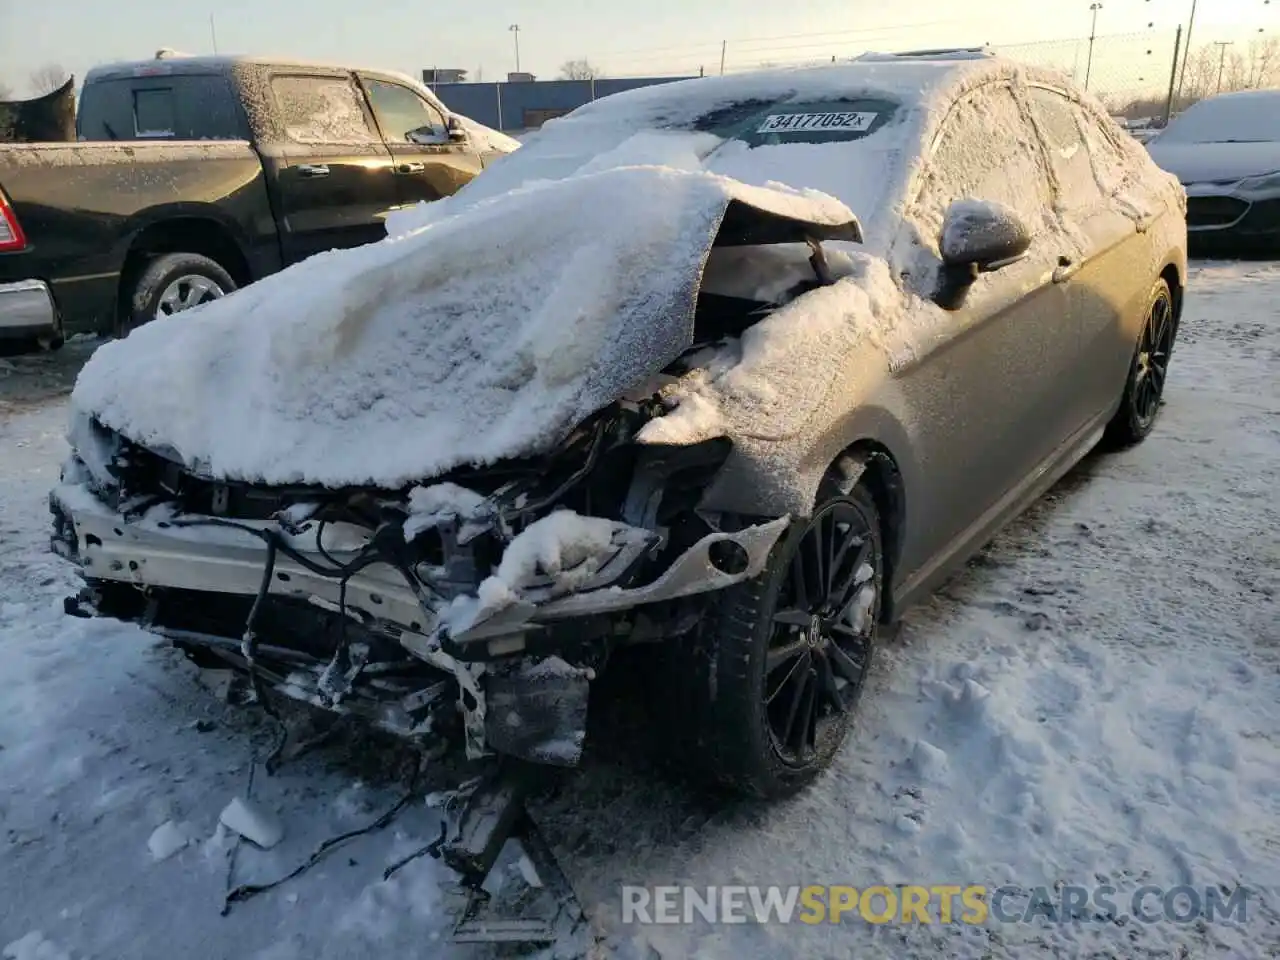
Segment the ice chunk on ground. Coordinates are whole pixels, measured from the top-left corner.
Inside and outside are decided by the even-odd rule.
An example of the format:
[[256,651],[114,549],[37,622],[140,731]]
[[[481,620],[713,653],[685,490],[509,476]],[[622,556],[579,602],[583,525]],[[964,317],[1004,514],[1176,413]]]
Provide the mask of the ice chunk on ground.
[[279,843],[283,836],[283,825],[275,815],[247,798],[235,797],[223,810],[219,818],[222,825],[264,849],[269,849]]
[[160,862],[168,859],[189,845],[193,838],[188,826],[169,820],[162,824],[153,831],[148,840],[148,848],[154,862]]
[[911,757],[912,766],[923,779],[935,782],[946,781],[949,771],[949,758],[945,751],[924,740],[917,740],[914,745]]
[[45,939],[40,931],[32,931],[23,937],[6,945],[0,952],[0,957],[4,960],[72,960],[70,954],[62,950],[51,941]]

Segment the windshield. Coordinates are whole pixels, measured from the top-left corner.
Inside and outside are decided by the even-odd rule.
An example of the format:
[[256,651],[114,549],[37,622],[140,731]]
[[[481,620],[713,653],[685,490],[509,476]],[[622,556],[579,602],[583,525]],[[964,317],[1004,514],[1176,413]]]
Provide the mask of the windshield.
[[858,98],[815,102],[794,102],[746,101],[705,114],[692,123],[693,129],[714,134],[726,140],[740,141],[751,147],[797,143],[829,143],[864,139],[891,121],[898,105],[887,100]]
[[1280,95],[1252,96],[1235,96],[1206,100],[1195,104],[1174,120],[1160,137],[1162,143],[1280,142]]
[[[550,122],[517,150],[486,169],[450,200],[452,211],[517,190],[531,183],[583,177],[619,167],[647,167],[726,177],[750,186],[816,191],[840,201],[857,215],[865,228],[890,206],[889,195],[900,190],[905,161],[918,148],[907,140],[913,128],[904,121],[912,112],[909,104],[878,91],[797,95],[796,91],[771,89],[760,95],[727,96],[712,82],[690,81],[606,97]],[[675,177],[662,180],[674,201],[680,190]]]

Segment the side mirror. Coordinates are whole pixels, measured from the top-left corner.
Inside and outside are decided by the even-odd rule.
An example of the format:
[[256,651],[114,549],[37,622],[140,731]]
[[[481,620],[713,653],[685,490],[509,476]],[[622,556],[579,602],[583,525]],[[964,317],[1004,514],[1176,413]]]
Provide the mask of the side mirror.
[[466,128],[458,117],[454,116],[449,116],[447,123],[447,127],[448,139],[452,142],[466,142],[469,138]]
[[1032,234],[1017,212],[1001,204],[988,201],[960,200],[952,204],[946,212],[940,242],[940,250],[943,261],[948,267],[975,266],[978,272],[990,272],[1024,257],[1031,245]]
[[1031,246],[1032,234],[1017,212],[997,202],[966,199],[953,202],[946,212],[939,244],[943,267],[935,300],[946,309],[956,309],[961,305],[968,288],[980,274],[995,271],[1023,259]]

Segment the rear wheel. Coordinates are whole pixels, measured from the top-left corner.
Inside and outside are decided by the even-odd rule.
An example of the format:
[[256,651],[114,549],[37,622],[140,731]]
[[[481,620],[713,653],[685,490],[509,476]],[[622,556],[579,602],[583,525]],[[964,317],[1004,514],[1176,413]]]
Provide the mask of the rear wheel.
[[135,328],[153,320],[185,311],[220,298],[236,289],[236,284],[224,268],[213,260],[198,254],[172,252],[150,261],[137,277],[126,305],[127,315],[122,318],[120,335],[125,335]]
[[1172,293],[1167,282],[1161,278],[1153,288],[1118,410],[1107,428],[1107,438],[1116,446],[1127,446],[1140,442],[1151,432],[1161,408],[1170,358],[1176,336],[1177,321]]
[[762,576],[725,590],[682,661],[679,682],[685,689],[686,762],[694,773],[748,794],[772,798],[792,794],[828,768],[845,738],[867,676],[875,646],[881,606],[884,566],[878,511],[868,489],[858,485],[846,496],[831,486],[810,519],[794,527],[776,547]]

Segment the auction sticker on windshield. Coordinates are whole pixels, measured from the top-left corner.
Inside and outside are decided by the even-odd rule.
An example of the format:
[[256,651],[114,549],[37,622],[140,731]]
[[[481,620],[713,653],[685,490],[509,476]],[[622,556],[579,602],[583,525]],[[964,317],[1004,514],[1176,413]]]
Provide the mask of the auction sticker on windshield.
[[811,113],[772,114],[766,117],[757,129],[757,133],[771,133],[825,130],[837,131],[864,132],[868,130],[879,114],[872,112],[825,112]]

